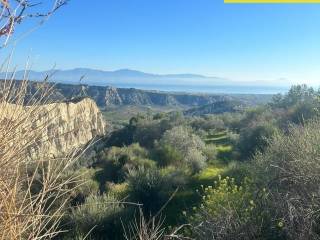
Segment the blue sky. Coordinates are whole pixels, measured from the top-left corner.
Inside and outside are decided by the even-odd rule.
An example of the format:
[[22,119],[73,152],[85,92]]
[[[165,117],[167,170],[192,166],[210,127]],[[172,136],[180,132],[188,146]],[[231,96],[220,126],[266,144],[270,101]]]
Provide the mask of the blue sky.
[[[78,67],[86,67],[107,70],[113,70],[123,68],[129,68],[154,73],[194,73],[227,78],[240,81],[289,81],[293,83],[302,82],[316,85],[320,79],[320,5],[308,4],[276,4],[272,5],[262,4],[223,4],[223,0],[71,0],[70,4],[62,9],[43,26],[36,31],[19,41],[15,50],[15,61],[21,69],[28,56],[30,56],[36,70],[45,70],[56,64],[58,69],[68,69]],[[34,23],[30,22],[19,29],[16,36],[30,27]]]

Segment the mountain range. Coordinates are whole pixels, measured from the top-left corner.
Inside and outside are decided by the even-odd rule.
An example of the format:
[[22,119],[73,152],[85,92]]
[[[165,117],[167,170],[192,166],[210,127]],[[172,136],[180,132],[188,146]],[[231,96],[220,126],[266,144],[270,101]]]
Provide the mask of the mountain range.
[[[112,71],[106,71],[87,68],[76,68],[74,69],[66,70],[28,71],[28,79],[34,81],[40,81],[45,79],[48,74],[50,82],[70,84],[85,84],[93,86],[110,86],[128,88],[135,88],[149,90],[154,90],[186,92],[198,92],[221,93],[269,93],[267,94],[287,91],[288,87],[285,82],[277,81],[277,84],[265,81],[245,82],[236,81],[221,77],[215,77],[196,74],[154,74],[128,69],[123,69]],[[25,75],[25,71],[17,71],[14,75],[15,79],[19,80],[23,79]],[[0,72],[0,78],[5,78],[5,74]]]
[[[32,70],[28,71],[28,76],[29,80],[38,81],[43,80],[48,75],[50,76],[50,80],[54,82],[65,83],[71,83],[75,84],[80,83],[91,85],[104,86],[115,84],[123,84],[127,83],[132,84],[171,84],[190,84],[195,83],[210,84],[225,84],[228,80],[223,78],[215,77],[211,77],[195,74],[154,74],[128,69],[123,69],[112,71],[106,71],[87,68],[74,68],[76,69],[64,70],[33,71]],[[17,71],[15,74],[15,79],[21,80],[25,76],[25,71]],[[0,77],[4,78],[6,74],[2,73]]]

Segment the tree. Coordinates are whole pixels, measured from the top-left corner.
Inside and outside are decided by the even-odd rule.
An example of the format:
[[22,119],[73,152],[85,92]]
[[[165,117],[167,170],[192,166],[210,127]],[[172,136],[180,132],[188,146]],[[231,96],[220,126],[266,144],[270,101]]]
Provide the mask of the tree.
[[[205,143],[196,135],[192,133],[191,129],[181,126],[177,126],[165,132],[159,143],[160,149],[164,150],[168,150],[171,152],[167,156],[169,157],[174,156],[175,158],[165,160],[168,164],[177,165],[181,166],[183,163],[192,170],[193,174],[194,173],[202,169],[205,165],[206,157],[202,154],[205,147]],[[179,162],[176,161],[179,160]]]
[[242,158],[245,159],[250,158],[255,152],[259,151],[263,151],[267,146],[269,141],[277,131],[277,128],[273,125],[269,123],[265,122],[258,122],[248,127],[243,129],[240,133],[239,143],[238,145]]
[[291,87],[288,93],[284,95],[278,94],[273,97],[273,101],[269,104],[273,107],[288,108],[293,106],[299,103],[313,102],[317,98],[317,94],[312,87],[308,87],[307,85],[303,84],[301,85],[295,85]]
[[46,10],[42,10],[38,11],[39,6],[44,4],[42,2],[31,0],[0,0],[0,39],[2,39],[2,45],[6,46],[10,38],[14,32],[17,26],[29,18],[36,18],[40,20],[38,24],[41,24],[60,8],[66,4],[70,0],[52,0],[51,4],[50,9]]

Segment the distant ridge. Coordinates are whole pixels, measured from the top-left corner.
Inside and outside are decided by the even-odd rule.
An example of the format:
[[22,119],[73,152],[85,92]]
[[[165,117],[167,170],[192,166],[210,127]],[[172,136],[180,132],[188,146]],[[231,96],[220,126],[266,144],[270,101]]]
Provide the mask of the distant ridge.
[[[29,71],[29,80],[39,81],[43,80],[47,75],[51,76],[51,82],[79,84],[81,78],[81,83],[90,85],[105,86],[119,83],[123,84],[127,83],[132,84],[158,84],[163,85],[174,84],[178,85],[193,84],[226,84],[227,82],[231,83],[233,81],[218,77],[212,77],[196,74],[185,73],[179,74],[155,74],[129,69],[121,69],[113,71],[108,71],[85,68],[76,68],[68,70],[59,70],[37,71]],[[15,74],[15,78],[20,80],[24,77],[25,71],[17,71]],[[5,78],[5,73],[0,74],[0,78]]]

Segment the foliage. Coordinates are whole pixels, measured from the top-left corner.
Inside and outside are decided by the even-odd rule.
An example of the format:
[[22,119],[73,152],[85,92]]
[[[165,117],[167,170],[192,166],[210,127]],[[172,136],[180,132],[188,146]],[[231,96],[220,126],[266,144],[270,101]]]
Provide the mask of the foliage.
[[75,172],[69,172],[65,177],[66,179],[72,177],[77,177],[78,181],[82,182],[81,183],[80,186],[75,186],[79,183],[77,182],[73,182],[69,184],[68,185],[68,189],[73,189],[73,190],[70,195],[70,200],[71,205],[78,205],[84,203],[86,198],[91,195],[96,194],[99,192],[99,184],[96,180],[95,177],[96,171],[93,169],[86,168],[82,168]]
[[168,145],[172,147],[183,154],[185,154],[189,149],[190,148],[199,149],[203,147],[204,147],[204,145],[201,140],[200,138],[191,133],[191,130],[186,128],[182,126],[178,126],[173,128],[172,129],[165,132],[160,142],[160,145]]
[[215,160],[216,160],[218,152],[217,146],[214,144],[208,144],[204,147],[203,152],[204,156],[207,158],[208,162]]
[[154,214],[159,210],[168,199],[169,195],[172,190],[172,186],[168,178],[162,175],[160,171],[156,169],[149,169],[139,168],[134,170],[130,170],[127,176],[127,180],[128,184],[130,200],[143,205],[143,209],[145,213],[150,214],[148,213]]
[[304,84],[300,85],[295,85],[291,87],[288,93],[283,96],[283,95],[279,94],[274,96],[273,101],[272,103],[271,101],[271,106],[275,107],[279,107],[286,108],[293,106],[299,103],[308,102],[313,102],[317,96],[318,93],[312,88]]
[[210,131],[208,130],[214,129],[221,130],[225,128],[225,125],[223,119],[221,119],[221,115],[207,115],[203,117],[193,117],[191,121],[190,125],[193,129],[197,130],[201,129],[205,131]]
[[156,147],[156,149],[154,151],[154,157],[156,158],[159,165],[159,166],[163,166],[176,165],[182,162],[183,161],[183,157],[181,153],[179,152],[173,147],[169,145],[162,143],[161,145],[157,144]]
[[[160,159],[167,164],[172,164],[176,166],[184,164],[190,168],[192,173],[195,173],[202,169],[205,165],[206,159],[202,152],[205,147],[205,143],[189,129],[182,126],[177,126],[165,132],[163,136],[159,142],[160,153],[165,153]],[[170,158],[162,160],[165,157],[170,157]]]
[[65,234],[64,239],[73,239],[82,236],[87,236],[94,239],[115,239],[114,237],[122,235],[121,229],[121,225],[120,216],[123,216],[123,206],[118,199],[113,196],[109,194],[100,196],[96,195],[92,195],[87,198],[84,204],[72,209],[70,213],[66,217],[65,221],[68,225],[71,232]]
[[206,163],[207,159],[203,154],[201,151],[197,150],[192,150],[194,151],[189,151],[188,155],[185,158],[185,160],[188,165],[190,169],[192,174],[196,174],[197,173],[201,170],[205,168],[207,164]]
[[107,192],[112,195],[120,199],[125,199],[127,197],[128,193],[128,183],[126,182],[121,183],[117,184],[116,184],[112,182],[107,182],[106,187],[106,192]]
[[250,158],[255,152],[259,151],[263,151],[267,146],[269,141],[277,132],[277,128],[269,123],[264,122],[262,123],[258,123],[248,128],[243,129],[240,134],[239,145],[238,145],[241,155],[242,158],[245,159]]
[[143,115],[137,115],[133,117],[129,120],[129,124],[123,128],[113,132],[106,142],[106,146],[116,146],[121,147],[125,145],[130,145],[133,143],[138,143],[142,146],[150,149],[150,148],[154,147],[154,142],[159,140],[162,136],[164,132],[174,127],[175,126],[183,124],[185,118],[178,112],[171,112],[170,114],[160,115],[156,117],[149,116]]
[[320,204],[319,186],[320,182],[320,160],[319,162],[320,150],[319,146],[320,138],[320,125],[319,118],[307,123],[305,127],[299,126],[291,127],[288,134],[280,134],[275,137],[273,141],[264,153],[260,153],[256,155],[254,168],[255,168],[257,182],[262,186],[267,186],[271,192],[271,202],[276,213],[274,219],[282,219],[283,226],[289,239],[315,239],[319,238],[318,224]]
[[112,147],[108,149],[99,157],[99,161],[104,169],[103,176],[100,176],[104,181],[123,182],[127,173],[128,173],[129,169],[134,169],[139,167],[150,168],[155,166],[155,162],[149,159],[149,154],[147,150],[143,148],[138,144],[133,144],[126,147],[119,148],[121,147]]
[[280,231],[277,229],[272,229],[272,225],[270,225],[269,214],[265,209],[266,209],[268,195],[265,189],[257,194],[254,191],[252,183],[248,178],[244,179],[241,185],[237,185],[234,178],[221,178],[219,175],[219,179],[215,182],[214,186],[202,187],[199,192],[201,192],[203,200],[199,208],[193,208],[194,213],[190,218],[193,225],[193,232],[197,240],[198,239],[270,239],[280,239],[281,235]]
[[[191,227],[186,233],[196,239],[317,239],[320,231],[319,222],[320,197],[318,191],[319,181],[318,148],[320,123],[313,119],[318,116],[319,102],[319,93],[305,86],[294,86],[287,95],[277,95],[269,105],[252,108],[240,113],[229,113],[191,117],[184,116],[178,112],[151,114],[136,114],[127,125],[111,134],[104,150],[98,153],[94,163],[88,171],[81,169],[77,173],[83,173],[83,179],[88,181],[74,196],[82,195],[81,201],[74,202],[82,212],[72,226],[89,225],[79,217],[88,212],[89,218],[97,214],[97,226],[92,233],[93,238],[109,239],[112,234],[121,239],[123,232],[119,222],[120,216],[126,227],[131,226],[127,238],[132,237],[133,232],[149,238],[154,233],[161,229],[160,240],[164,237],[163,228],[170,226],[178,228],[189,220]],[[133,209],[118,202],[118,210],[106,212],[100,215],[94,210],[86,207],[85,202],[103,202],[106,197],[120,199],[141,205],[140,219],[133,220]],[[160,226],[149,224],[153,214],[158,214],[161,208],[164,219]],[[100,191],[105,193],[102,197],[96,193],[98,180]],[[85,231],[76,230],[80,236],[85,236]],[[104,208],[113,209],[107,203]],[[76,238],[76,232],[71,236]]]
[[295,85],[297,86],[292,86],[288,93],[284,95],[277,95],[273,98],[273,102],[270,103],[273,109],[278,108],[286,109],[288,113],[286,120],[297,124],[303,124],[307,120],[311,119],[319,115],[319,110],[320,106],[319,95],[319,91],[316,91],[312,88],[305,85]]

